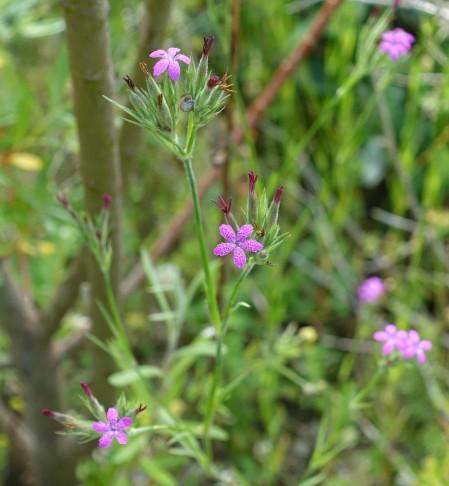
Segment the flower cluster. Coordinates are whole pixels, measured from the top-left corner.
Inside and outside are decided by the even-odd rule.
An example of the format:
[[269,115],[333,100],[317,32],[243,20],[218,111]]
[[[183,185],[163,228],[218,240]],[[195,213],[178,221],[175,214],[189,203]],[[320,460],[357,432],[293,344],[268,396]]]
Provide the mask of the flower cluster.
[[400,353],[404,359],[410,359],[415,357],[420,365],[424,364],[426,360],[426,352],[431,350],[432,346],[431,342],[427,340],[421,340],[418,332],[414,330],[406,331],[402,330],[398,330],[396,326],[392,324],[387,324],[383,331],[378,331],[373,334],[374,341],[384,342],[382,353],[386,356],[390,355],[395,349]]
[[[283,185],[278,188],[270,204],[269,204],[264,190],[263,196],[259,199],[255,190],[258,177],[252,170],[248,175],[248,195],[246,217],[246,223],[240,227],[233,215],[231,210],[232,198],[227,202],[222,196],[218,195],[218,201],[212,200],[214,204],[218,206],[223,213],[228,224],[224,224],[219,227],[219,231],[222,237],[226,239],[228,243],[221,243],[215,247],[214,252],[215,256],[224,256],[234,251],[234,263],[238,268],[243,269],[247,262],[246,252],[255,253],[252,261],[256,264],[271,264],[268,260],[269,253],[287,238],[288,234],[279,235],[280,230],[278,222],[279,209],[283,191]],[[257,239],[248,239],[254,232]]]
[[412,46],[415,41],[415,37],[404,30],[400,28],[396,28],[392,30],[382,33],[382,41],[378,48],[383,52],[389,54],[392,60],[395,61],[401,56],[407,54],[410,50]]
[[[194,140],[197,129],[205,125],[222,111],[226,105],[226,100],[234,91],[229,81],[230,76],[226,73],[221,77],[212,74],[208,66],[208,59],[215,37],[204,38],[204,43],[202,55],[198,63],[192,58],[181,53],[179,47],[171,47],[166,51],[162,49],[158,49],[150,53],[149,57],[153,59],[159,59],[153,66],[152,76],[146,63],[142,62],[140,65],[146,79],[145,88],[139,88],[129,76],[123,78],[128,86],[130,100],[133,110],[110,99],[108,100],[132,117],[132,122],[148,130],[174,154],[183,159],[188,158],[193,150]],[[188,124],[183,123],[179,124],[185,131],[185,135],[178,133],[178,124],[182,116],[182,112],[188,112]],[[187,72],[182,74],[181,63],[188,65]]]
[[385,285],[382,279],[378,277],[369,277],[360,284],[357,290],[358,297],[361,303],[372,303],[376,302],[379,298],[383,296],[385,292]]
[[[102,448],[107,448],[112,444],[114,437],[119,444],[126,444],[129,438],[124,430],[129,428],[134,422],[133,418],[147,408],[141,405],[136,408],[127,404],[123,396],[118,401],[116,407],[110,407],[105,415],[104,408],[93,395],[88,384],[82,381],[81,385],[85,393],[84,403],[95,418],[100,419],[106,417],[106,421],[100,420],[93,422],[66,414],[47,409],[42,410],[42,415],[48,416],[57,421],[65,426],[66,430],[63,434],[80,436],[85,441],[93,440],[98,437],[97,433],[101,434],[98,445]],[[125,412],[121,419],[119,411]]]

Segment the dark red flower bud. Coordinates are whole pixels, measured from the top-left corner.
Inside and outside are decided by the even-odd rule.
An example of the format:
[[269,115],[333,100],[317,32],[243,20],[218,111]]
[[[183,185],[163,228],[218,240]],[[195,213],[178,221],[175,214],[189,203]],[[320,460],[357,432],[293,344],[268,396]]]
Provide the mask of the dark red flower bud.
[[254,193],[255,187],[255,185],[258,179],[258,176],[252,171],[251,170],[248,174],[249,180],[249,191],[251,194]]
[[230,212],[231,212],[232,198],[229,198],[229,202],[227,203],[221,195],[218,195],[219,202],[212,200],[210,201],[213,203],[220,208],[220,210],[226,215],[224,216],[229,216]]
[[219,85],[221,80],[219,76],[213,75],[215,76],[211,76],[207,83],[208,89],[212,89]]
[[281,200],[284,188],[283,186],[280,186],[277,190],[274,197],[274,202],[275,204],[279,204]]
[[50,416],[54,418],[56,417],[55,411],[54,413],[52,410],[48,409],[43,409],[41,412],[42,415],[46,416]]
[[136,415],[137,415],[142,412],[146,410],[147,408],[147,406],[143,406],[142,404],[139,404],[139,407],[135,409],[133,413]]
[[92,396],[92,394],[89,385],[88,386],[87,382],[81,382],[80,384],[82,387],[85,393],[87,398],[91,398]]
[[206,58],[208,57],[211,49],[213,45],[215,39],[213,35],[212,34],[209,38],[205,37],[203,37],[204,42],[203,47],[203,57]]
[[112,196],[108,194],[104,194],[103,197],[103,209],[107,210],[109,207],[112,200]]
[[56,197],[59,202],[67,209],[70,209],[71,207],[71,206],[66,196],[67,195],[61,194],[57,194]]

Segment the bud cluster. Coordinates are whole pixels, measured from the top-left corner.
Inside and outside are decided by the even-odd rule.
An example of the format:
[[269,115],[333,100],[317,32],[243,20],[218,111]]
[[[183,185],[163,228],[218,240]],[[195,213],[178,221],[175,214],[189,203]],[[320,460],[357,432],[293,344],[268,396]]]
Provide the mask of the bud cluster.
[[[146,129],[151,133],[177,156],[184,159],[191,154],[197,129],[205,125],[221,112],[225,107],[228,96],[233,93],[232,84],[228,83],[230,76],[226,73],[221,78],[212,74],[208,66],[208,59],[214,40],[212,36],[204,39],[203,52],[198,64],[193,59],[178,53],[179,48],[169,48],[167,52],[160,49],[149,54],[153,58],[162,58],[153,66],[153,75],[150,74],[147,64],[142,62],[141,68],[145,76],[145,87],[139,88],[129,76],[123,78],[129,89],[129,96],[132,106],[132,110],[110,99],[112,103],[120,108],[132,117],[132,122]],[[179,61],[189,66],[186,73],[181,73],[181,67]],[[186,115],[182,113],[188,113],[188,124],[177,123]],[[185,135],[178,134],[178,126],[186,126]],[[155,77],[161,76],[162,81],[156,81]]]
[[[270,203],[264,190],[261,198],[259,198],[255,189],[258,177],[253,171],[248,173],[248,192],[245,224],[252,226],[255,233],[256,241],[262,245],[263,249],[253,253],[252,257],[254,264],[272,264],[269,260],[269,256],[272,250],[281,244],[289,235],[287,233],[279,235],[280,227],[278,223],[279,209],[284,187],[279,187]],[[213,203],[218,206],[223,213],[229,226],[238,234],[240,227],[237,222],[231,211],[232,197],[228,202],[219,194],[218,201],[212,200]]]
[[107,194],[103,195],[103,203],[102,208],[97,217],[93,220],[83,213],[79,214],[72,206],[64,194],[58,194],[56,198],[68,212],[77,224],[83,239],[85,243],[95,257],[99,266],[104,273],[109,271],[112,259],[112,250],[108,240],[109,238],[109,208],[113,197]]

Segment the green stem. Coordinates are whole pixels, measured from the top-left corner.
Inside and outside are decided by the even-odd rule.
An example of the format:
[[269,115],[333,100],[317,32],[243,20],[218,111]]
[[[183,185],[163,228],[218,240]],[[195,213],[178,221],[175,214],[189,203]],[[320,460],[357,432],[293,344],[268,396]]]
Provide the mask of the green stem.
[[195,177],[192,166],[192,162],[191,158],[183,160],[189,184],[194,208],[194,212],[196,224],[197,236],[200,249],[200,254],[205,280],[206,295],[213,324],[216,332],[219,332],[221,328],[221,320],[216,295],[215,288],[209,266],[202,221],[201,216],[200,205]]
[[350,405],[350,409],[356,409],[360,403],[372,389],[386,370],[388,366],[381,365],[376,372],[357,395],[351,400]]
[[237,293],[243,281],[249,275],[255,264],[248,264],[241,273],[238,280],[235,284],[232,292],[224,312],[222,322],[217,334],[217,341],[215,361],[213,380],[207,404],[206,415],[204,425],[204,433],[206,448],[206,452],[211,462],[212,462],[212,451],[211,442],[209,436],[209,430],[213,424],[217,405],[216,395],[221,381],[223,364],[222,361],[222,353],[223,339],[228,328],[229,317],[237,295]]

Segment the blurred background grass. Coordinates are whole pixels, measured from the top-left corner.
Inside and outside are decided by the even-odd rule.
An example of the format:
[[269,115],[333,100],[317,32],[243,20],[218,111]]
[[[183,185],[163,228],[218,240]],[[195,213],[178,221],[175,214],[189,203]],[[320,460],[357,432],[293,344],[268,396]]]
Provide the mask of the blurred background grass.
[[[449,18],[414,8],[400,8],[392,25],[404,28],[418,39],[409,56],[393,65],[388,57],[380,68],[363,77],[337,104],[305,147],[297,146],[354,69],[362,28],[378,12],[374,4],[345,1],[329,23],[315,49],[284,85],[259,126],[258,136],[232,153],[229,168],[230,191],[236,208],[245,201],[247,171],[255,170],[271,195],[279,184],[285,185],[280,224],[291,236],[273,258],[274,267],[256,268],[239,298],[252,306],[235,312],[226,344],[224,399],[216,421],[226,433],[216,445],[216,459],[224,484],[273,485],[319,484],[332,485],[446,485],[449,474],[447,370],[449,258],[447,254],[448,212]],[[80,243],[75,229],[55,200],[55,193],[65,189],[75,207],[82,207],[82,187],[77,168],[77,143],[63,22],[58,2],[0,0],[0,255],[13,258],[24,285],[40,306],[48,302],[53,289]],[[182,328],[178,351],[162,380],[155,380],[155,395],[180,418],[199,422],[204,413],[204,393],[211,381],[210,360],[212,343],[203,330],[208,326],[206,309],[197,283],[198,259],[193,223],[188,223],[176,248],[158,265],[158,277],[170,286],[169,301]],[[236,89],[236,120],[241,123],[244,109],[264,89],[281,62],[301,39],[321,5],[318,1],[241,1],[240,36],[236,69],[232,73]],[[125,267],[128,272],[138,260],[141,245],[150,246],[166,228],[171,216],[182,210],[188,196],[182,165],[147,138],[124,194]],[[110,463],[83,462],[79,470],[85,484],[136,484],[130,471],[138,470],[144,485],[208,484],[190,458],[167,455],[162,438],[151,438],[151,454],[144,439],[119,452]],[[230,1],[177,0],[174,4],[165,48],[172,45],[196,56],[202,49],[202,35],[217,37],[210,60],[212,70],[221,76],[230,62]],[[408,362],[390,370],[370,393],[367,408],[351,410],[348,402],[376,371],[381,349],[370,338],[387,321],[406,329],[413,327],[434,344],[424,369]],[[124,319],[138,359],[143,363],[160,365],[164,358],[168,322],[148,317],[159,310],[155,298],[142,286],[125,301]],[[133,69],[142,2],[117,0],[111,3],[110,29],[119,101],[127,99],[122,77]],[[203,129],[195,162],[198,175],[209,168],[228,136],[224,117]],[[354,289],[367,276],[376,274],[386,280],[387,294],[378,305],[359,307]],[[63,365],[67,397],[76,408],[77,387],[90,360],[82,348]],[[208,201],[223,190],[217,182],[202,203],[210,254],[217,239],[221,213]],[[2,396],[20,414],[20,387],[13,370],[0,370]],[[68,316],[61,334],[71,332],[86,312],[82,295],[76,309]],[[1,358],[8,359],[9,343],[0,332]],[[5,464],[9,445],[2,441],[2,460]],[[234,282],[237,273],[230,269],[227,281]]]

